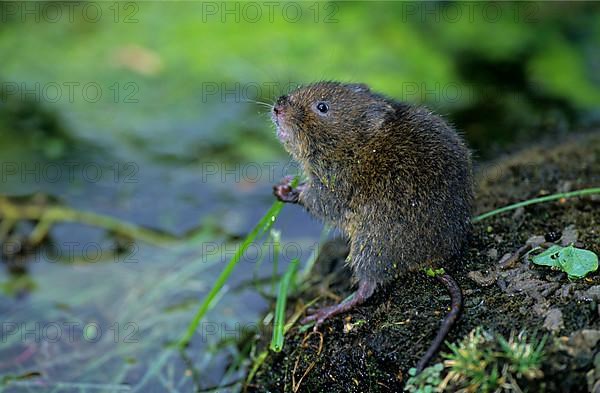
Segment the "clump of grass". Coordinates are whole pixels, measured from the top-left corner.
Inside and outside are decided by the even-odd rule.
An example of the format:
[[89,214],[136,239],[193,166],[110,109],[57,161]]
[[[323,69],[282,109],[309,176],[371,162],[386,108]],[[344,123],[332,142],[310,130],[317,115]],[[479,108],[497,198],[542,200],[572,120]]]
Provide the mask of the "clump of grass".
[[449,370],[447,376],[442,385],[450,384],[466,392],[489,392],[493,391],[500,386],[503,382],[500,375],[498,357],[499,353],[495,349],[494,337],[482,329],[478,328],[470,333],[467,337],[457,344],[449,344],[451,354],[444,354],[447,360],[443,363]]
[[498,343],[502,349],[504,355],[507,360],[507,371],[518,378],[524,377],[529,380],[531,380],[543,377],[543,372],[539,369],[543,359],[545,345],[547,336],[543,336],[539,341],[535,336],[530,339],[524,331],[515,338],[512,333],[508,341],[501,336],[497,336]]
[[[499,335],[494,335],[478,327],[457,344],[448,344],[451,352],[443,355],[446,359],[443,365],[437,364],[427,368],[420,374],[415,376],[414,370],[408,371],[412,376],[407,382],[405,389],[410,392],[423,393],[448,391],[459,392],[493,392],[503,389],[518,391],[523,391],[519,385],[524,379],[529,381],[544,377],[540,367],[544,356],[546,337],[539,339],[534,336],[530,337],[524,331],[517,335],[513,334],[507,339]],[[441,375],[445,370],[447,374],[443,380]]]

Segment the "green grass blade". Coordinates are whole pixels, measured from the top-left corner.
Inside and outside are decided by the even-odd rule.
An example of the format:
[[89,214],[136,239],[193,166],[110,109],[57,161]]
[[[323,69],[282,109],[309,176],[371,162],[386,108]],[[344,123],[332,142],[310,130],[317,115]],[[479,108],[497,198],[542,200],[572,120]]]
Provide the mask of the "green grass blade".
[[274,327],[272,339],[270,346],[270,349],[276,352],[280,352],[283,348],[285,319],[285,312],[288,292],[299,263],[299,259],[293,259],[280,283],[278,296],[276,304],[276,310],[274,322]]
[[312,252],[307,261],[300,275],[300,280],[306,280],[309,276],[315,263],[320,252],[322,246],[327,239],[332,229],[332,228],[325,224],[321,233],[318,244]]
[[271,294],[274,295],[275,293],[276,278],[278,273],[278,264],[281,246],[281,234],[279,231],[275,232],[272,231],[273,233],[272,237],[273,241],[273,262],[271,282]]
[[[278,258],[279,253],[281,232],[272,228],[269,233],[268,240],[263,243],[261,248],[260,257],[253,267],[253,278],[254,284],[258,290],[258,285],[259,278],[258,276],[266,255],[273,255],[273,269],[274,271],[272,281],[272,285],[274,289],[275,284],[275,279],[277,270]],[[269,247],[272,247],[273,253],[269,252]],[[271,294],[275,293],[273,288]]]
[[537,198],[535,198],[520,202],[503,207],[477,216],[472,219],[474,223],[495,215],[508,211],[517,209],[517,208],[539,203],[555,200],[563,198],[567,199],[568,198],[581,196],[585,195],[596,194],[600,194],[600,188],[590,188],[564,193],[559,193]]
[[[179,349],[184,349],[189,343],[202,319],[214,303],[216,297],[223,287],[236,266],[238,264],[247,248],[258,238],[272,227],[280,213],[284,203],[280,201],[275,201],[267,212],[261,219],[247,236],[241,245],[216,280],[214,285],[204,299],[193,319],[188,326],[184,335],[177,344]],[[296,176],[291,183],[291,187],[294,188],[298,185],[299,180],[299,176]]]
[[243,241],[242,245],[238,249],[216,280],[214,285],[204,299],[193,319],[189,325],[184,335],[178,343],[178,348],[183,349],[188,345],[202,319],[210,308],[215,298],[226,282],[246,250],[251,244],[255,240],[269,230],[276,220],[283,206],[283,202],[276,201]]

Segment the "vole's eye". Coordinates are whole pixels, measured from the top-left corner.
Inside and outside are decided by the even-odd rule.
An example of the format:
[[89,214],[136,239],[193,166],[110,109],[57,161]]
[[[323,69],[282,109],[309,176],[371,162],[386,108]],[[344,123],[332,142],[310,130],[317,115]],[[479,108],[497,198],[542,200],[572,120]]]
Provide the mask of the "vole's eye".
[[317,103],[316,107],[319,112],[323,113],[323,114],[328,112],[329,108],[327,104],[324,102],[321,102]]

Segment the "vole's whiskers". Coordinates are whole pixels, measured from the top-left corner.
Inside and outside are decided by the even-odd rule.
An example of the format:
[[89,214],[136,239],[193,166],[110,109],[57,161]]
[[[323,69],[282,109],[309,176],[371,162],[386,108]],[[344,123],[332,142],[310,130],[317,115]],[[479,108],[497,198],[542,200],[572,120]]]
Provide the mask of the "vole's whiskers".
[[251,99],[246,99],[243,101],[247,102],[256,103],[256,104],[264,106],[270,108],[274,105],[273,104],[262,101],[255,100]]

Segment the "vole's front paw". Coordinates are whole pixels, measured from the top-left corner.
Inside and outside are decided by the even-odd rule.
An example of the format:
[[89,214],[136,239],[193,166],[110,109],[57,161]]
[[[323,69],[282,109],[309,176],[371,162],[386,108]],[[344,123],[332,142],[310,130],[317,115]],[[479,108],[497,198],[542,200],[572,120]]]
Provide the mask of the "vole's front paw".
[[274,186],[273,187],[273,193],[280,201],[288,203],[299,203],[299,198],[300,192],[302,189],[302,185],[295,188],[292,188],[291,184],[294,178],[293,176],[287,176],[282,179],[280,183]]

